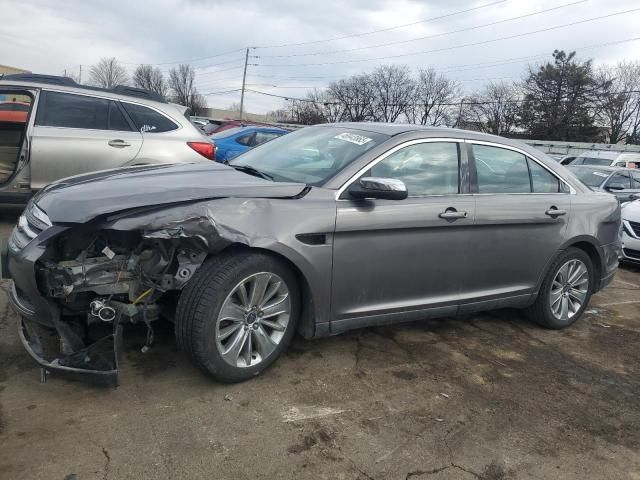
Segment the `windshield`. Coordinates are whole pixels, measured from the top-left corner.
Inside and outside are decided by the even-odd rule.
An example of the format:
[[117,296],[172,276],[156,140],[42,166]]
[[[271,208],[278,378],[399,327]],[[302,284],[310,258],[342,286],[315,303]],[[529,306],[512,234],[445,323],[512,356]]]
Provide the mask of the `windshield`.
[[275,181],[290,181],[319,186],[363,154],[388,139],[389,135],[338,127],[324,127],[319,126],[304,128],[298,131],[285,135],[246,152],[230,162],[230,166],[249,166],[273,177]]
[[599,187],[609,176],[611,172],[610,171],[592,168],[585,168],[575,167],[570,169],[577,178],[583,182],[586,185],[590,187]]

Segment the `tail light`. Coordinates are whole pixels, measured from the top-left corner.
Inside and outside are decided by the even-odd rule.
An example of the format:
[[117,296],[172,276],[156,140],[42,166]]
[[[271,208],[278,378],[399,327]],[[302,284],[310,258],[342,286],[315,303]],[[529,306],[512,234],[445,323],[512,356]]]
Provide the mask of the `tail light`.
[[210,160],[215,160],[215,154],[216,148],[214,144],[210,142],[187,142],[190,148],[191,148],[198,153],[206,158]]

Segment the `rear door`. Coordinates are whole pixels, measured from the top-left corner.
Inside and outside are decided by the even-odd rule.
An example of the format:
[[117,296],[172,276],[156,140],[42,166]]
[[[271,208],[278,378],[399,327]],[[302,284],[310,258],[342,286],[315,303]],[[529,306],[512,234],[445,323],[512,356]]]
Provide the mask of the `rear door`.
[[510,297],[514,305],[525,302],[534,290],[545,268],[564,242],[566,228],[570,218],[571,198],[568,186],[546,167],[517,149],[483,142],[472,142],[469,147],[470,166],[476,178],[475,185],[476,215],[472,237],[474,258],[470,265],[468,291],[462,293],[462,302],[469,305],[461,307],[461,312],[472,311],[482,302],[490,302],[497,299]]
[[65,177],[94,171],[120,167],[134,159],[142,146],[143,138],[126,117],[118,101],[84,95],[49,91],[42,91],[39,99],[32,139],[31,158],[31,185],[33,189],[39,189],[51,182]]
[[31,112],[36,96],[36,92],[24,90],[0,87],[0,187],[7,187],[6,193],[30,195],[28,168],[24,168],[28,154],[28,145],[27,138]]

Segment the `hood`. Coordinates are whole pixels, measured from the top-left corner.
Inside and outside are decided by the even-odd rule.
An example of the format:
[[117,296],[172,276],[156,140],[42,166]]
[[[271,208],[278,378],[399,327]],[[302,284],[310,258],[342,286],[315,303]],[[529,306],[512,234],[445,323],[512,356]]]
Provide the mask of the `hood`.
[[637,200],[627,203],[622,206],[622,218],[629,221],[636,222],[640,223],[640,200]]
[[67,178],[45,187],[34,199],[39,208],[44,211],[53,223],[83,223],[101,215],[141,207],[226,197],[265,198],[289,198],[300,194],[305,188],[305,184],[293,183],[279,183],[266,180],[240,172],[219,162],[171,165],[154,165],[124,168],[99,172]]

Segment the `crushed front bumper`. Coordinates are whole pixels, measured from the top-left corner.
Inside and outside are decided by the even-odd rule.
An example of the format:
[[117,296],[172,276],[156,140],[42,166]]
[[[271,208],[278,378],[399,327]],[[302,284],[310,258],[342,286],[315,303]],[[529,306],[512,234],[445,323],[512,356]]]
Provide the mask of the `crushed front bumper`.
[[[88,344],[75,333],[68,324],[60,319],[60,308],[52,301],[44,297],[40,292],[37,284],[35,267],[38,260],[44,253],[47,242],[66,228],[60,227],[51,227],[21,249],[15,248],[11,241],[3,243],[0,253],[0,269],[2,277],[13,280],[9,292],[10,304],[19,317],[18,325],[19,335],[26,350],[42,367],[45,379],[47,374],[54,374],[70,379],[80,380],[94,384],[114,387],[118,385],[118,363],[122,350],[122,326],[115,321],[112,330]],[[64,350],[72,353],[65,354]]]

